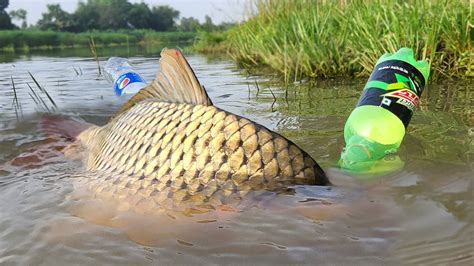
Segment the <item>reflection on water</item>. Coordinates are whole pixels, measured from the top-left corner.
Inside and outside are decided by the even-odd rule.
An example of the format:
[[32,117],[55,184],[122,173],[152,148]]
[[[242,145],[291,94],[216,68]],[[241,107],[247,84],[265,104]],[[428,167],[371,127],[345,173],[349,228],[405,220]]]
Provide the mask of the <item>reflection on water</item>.
[[[251,119],[279,132],[301,146],[326,169],[335,186],[330,188],[302,186],[283,193],[255,193],[231,204],[222,205],[203,213],[168,212],[163,210],[140,214],[123,207],[123,202],[109,202],[77,188],[77,180],[81,178],[81,163],[63,158],[59,152],[67,143],[46,138],[36,127],[41,117],[29,95],[28,84],[34,87],[29,70],[55,100],[61,113],[97,124],[104,124],[125,100],[116,98],[110,86],[97,72],[97,67],[88,50],[53,50],[45,54],[25,55],[1,54],[0,104],[0,264],[48,265],[79,264],[116,264],[211,263],[350,264],[390,264],[409,263],[470,264],[473,260],[473,198],[472,169],[474,116],[472,110],[473,83],[455,82],[439,85],[430,85],[423,97],[421,109],[415,113],[399,155],[405,163],[403,170],[380,177],[356,178],[334,167],[343,146],[342,130],[345,120],[357,100],[364,81],[321,81],[309,84],[285,87],[258,76],[242,76],[229,60],[208,60],[205,56],[193,55],[188,58],[216,106]],[[155,74],[160,47],[141,48],[117,47],[100,51],[102,65],[109,55],[129,56],[139,72],[150,82]],[[14,110],[11,77],[13,77],[22,108],[24,118],[17,123]]]
[[[72,49],[57,48],[45,49],[33,49],[30,51],[25,53],[19,52],[4,52],[0,53],[0,62],[5,63],[14,62],[20,60],[30,60],[34,57],[42,56],[46,57],[69,58],[89,58],[93,57],[89,47],[79,47]],[[186,52],[189,43],[164,43],[160,45],[152,44],[154,45],[140,45],[118,46],[97,47],[97,52],[100,57],[108,57],[117,56],[124,57],[141,56],[150,57],[157,56],[164,47],[178,47],[184,49]]]

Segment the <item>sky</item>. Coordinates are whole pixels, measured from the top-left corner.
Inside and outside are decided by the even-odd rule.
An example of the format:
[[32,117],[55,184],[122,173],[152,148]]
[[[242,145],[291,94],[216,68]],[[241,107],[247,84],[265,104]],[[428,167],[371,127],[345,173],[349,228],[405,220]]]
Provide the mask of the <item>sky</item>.
[[[222,22],[234,22],[243,20],[247,5],[248,0],[130,0],[128,1],[133,3],[146,2],[149,6],[158,5],[168,5],[179,11],[180,11],[180,17],[194,17],[203,22],[206,15],[209,15],[212,19],[214,23],[218,24]],[[55,4],[59,3],[63,9],[68,12],[73,12],[76,8],[79,0],[10,0],[10,5],[8,6],[7,11],[16,10],[21,8],[27,10],[27,24],[35,24],[42,16],[42,15],[46,10],[46,4]],[[20,24],[22,22],[16,21],[12,21],[16,24]]]

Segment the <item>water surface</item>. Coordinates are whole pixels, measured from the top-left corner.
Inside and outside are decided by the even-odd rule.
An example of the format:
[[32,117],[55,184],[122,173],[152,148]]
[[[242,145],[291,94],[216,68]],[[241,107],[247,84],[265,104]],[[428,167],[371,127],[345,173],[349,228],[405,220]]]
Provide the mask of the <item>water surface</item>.
[[[55,143],[58,149],[53,149],[37,126],[45,110],[33,102],[28,84],[53,108],[29,75],[29,70],[41,86],[47,90],[57,105],[58,113],[103,125],[125,101],[116,97],[110,85],[98,72],[96,63],[86,50],[76,49],[27,54],[1,54],[0,104],[0,264],[11,265],[117,264],[152,265],[168,263],[205,264],[211,263],[266,264],[390,264],[411,263],[471,265],[473,261],[473,157],[474,119],[472,107],[473,83],[454,81],[428,87],[423,94],[421,108],[415,113],[399,154],[404,166],[398,171],[384,175],[354,176],[335,168],[343,144],[342,131],[345,120],[359,97],[364,80],[333,80],[285,86],[261,76],[244,74],[231,61],[192,54],[187,58],[217,107],[251,119],[280,133],[298,144],[319,162],[336,186],[324,187],[299,186],[283,194],[266,193],[250,196],[241,204],[242,209],[221,211],[190,217],[179,214],[172,218],[157,215],[145,216],[131,213],[119,214],[90,199],[78,197],[73,184],[82,163],[65,159],[58,151],[65,143]],[[144,49],[126,47],[99,50],[101,66],[110,55],[127,55],[146,80],[151,81],[156,71],[160,46]],[[15,114],[12,78],[22,111]],[[25,153],[34,156],[19,161]]]

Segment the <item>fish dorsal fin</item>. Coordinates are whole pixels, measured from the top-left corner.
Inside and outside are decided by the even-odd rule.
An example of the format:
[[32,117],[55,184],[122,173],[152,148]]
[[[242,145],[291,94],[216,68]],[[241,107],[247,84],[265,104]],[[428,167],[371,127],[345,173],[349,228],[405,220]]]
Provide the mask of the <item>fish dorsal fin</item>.
[[158,72],[155,79],[150,84],[143,88],[121,107],[117,114],[124,112],[132,107],[139,102],[148,99],[157,99],[164,102],[177,103],[185,103],[197,105],[212,105],[212,103],[206,92],[205,88],[201,86],[192,69],[180,50],[176,49],[170,49],[164,48],[161,52],[160,64],[161,68]]

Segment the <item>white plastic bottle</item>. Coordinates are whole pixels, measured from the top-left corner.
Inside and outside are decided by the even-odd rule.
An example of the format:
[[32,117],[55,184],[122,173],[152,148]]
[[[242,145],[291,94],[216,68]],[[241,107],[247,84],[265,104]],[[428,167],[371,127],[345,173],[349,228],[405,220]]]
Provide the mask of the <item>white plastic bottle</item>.
[[140,89],[146,86],[147,84],[143,78],[137,73],[129,63],[127,59],[118,57],[111,57],[107,62],[105,68],[106,77],[109,81],[113,82],[115,91],[118,96],[125,94],[133,94],[137,93]]

